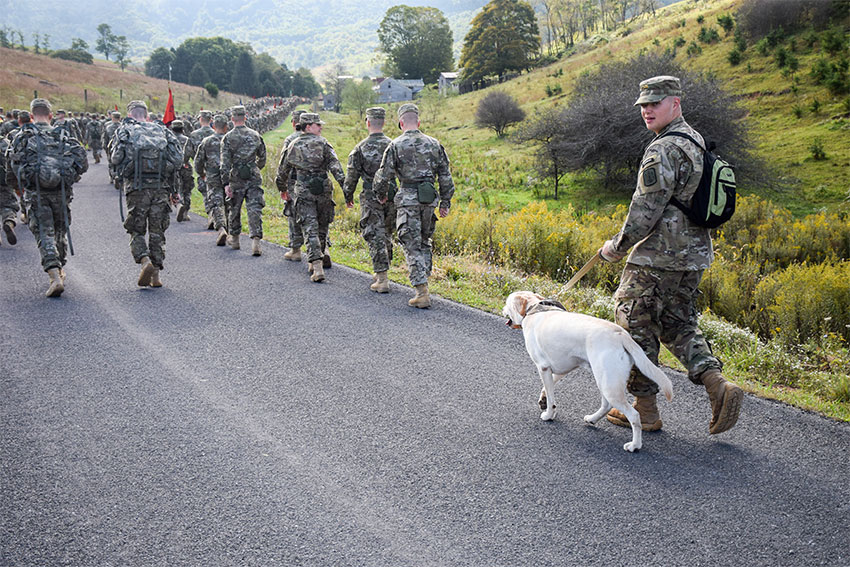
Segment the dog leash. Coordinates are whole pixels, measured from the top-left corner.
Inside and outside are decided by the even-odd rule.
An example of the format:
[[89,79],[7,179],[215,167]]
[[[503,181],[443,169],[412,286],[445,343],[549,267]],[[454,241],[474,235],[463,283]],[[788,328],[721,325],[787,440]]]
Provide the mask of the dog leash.
[[599,253],[597,253],[563,286],[559,292],[559,295],[575,286],[575,284],[589,272],[600,259],[601,257]]

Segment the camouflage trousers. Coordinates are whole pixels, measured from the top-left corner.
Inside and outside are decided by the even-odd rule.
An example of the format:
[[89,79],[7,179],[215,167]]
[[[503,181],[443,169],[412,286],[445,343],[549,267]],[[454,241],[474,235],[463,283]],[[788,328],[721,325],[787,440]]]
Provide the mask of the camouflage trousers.
[[[711,349],[697,325],[697,313],[695,302],[703,271],[667,271],[627,263],[620,280],[620,285],[614,296],[616,300],[615,321],[627,330],[653,363],[657,364],[661,342],[687,368],[690,381],[701,385],[701,374],[711,368],[722,368],[720,361],[713,356]],[[648,396],[658,393],[658,386],[633,368],[628,384],[628,391],[637,396]]]
[[232,235],[239,235],[242,229],[241,216],[242,205],[244,201],[247,212],[250,238],[263,238],[262,211],[265,206],[264,192],[260,185],[252,185],[231,181],[230,187],[232,192],[232,197],[227,200],[228,212],[228,233]]
[[[203,182],[205,187],[204,196],[205,207],[209,217],[213,219],[215,229],[227,228],[227,223],[225,211],[225,193],[220,181]],[[201,179],[199,179],[199,190],[201,185]]]
[[314,195],[305,188],[298,192],[295,202],[296,221],[301,224],[305,244],[307,249],[308,261],[312,262],[323,258],[324,252],[327,246],[329,226],[334,218],[335,204],[331,197],[331,193],[327,191],[320,195]]
[[144,188],[126,193],[126,202],[128,213],[123,226],[130,235],[130,248],[135,262],[140,264],[145,255],[149,257],[152,264],[158,268],[163,270],[166,242],[165,233],[170,223],[170,191],[166,188]]
[[365,199],[361,198],[361,213],[360,226],[363,238],[368,245],[373,267],[375,273],[383,272],[389,269],[393,254],[393,237],[395,232],[397,212],[393,201],[389,200],[383,205],[372,199]]
[[99,140],[90,142],[89,147],[92,151],[92,155],[100,159],[100,153],[102,149],[102,145]]
[[304,246],[304,234],[302,225],[298,222],[296,213],[293,213],[287,217],[289,229],[289,248],[299,248]]
[[413,286],[426,284],[431,273],[432,267],[432,238],[435,228],[436,218],[434,214],[435,207],[428,205],[415,205],[413,206],[399,206],[396,215],[396,226],[398,233],[398,238],[403,247],[408,268],[410,281]]
[[71,221],[69,206],[72,198],[71,188],[66,188],[66,197],[64,201],[60,191],[42,191],[40,196],[34,192],[26,191],[25,198],[29,229],[35,237],[40,254],[42,267],[46,271],[55,268],[60,268],[66,264],[68,247],[67,242],[67,227],[65,219],[66,210],[69,225]]
[[16,215],[20,208],[18,202],[18,198],[13,188],[7,185],[0,185],[0,226],[8,220],[14,222],[16,219]]
[[210,213],[210,207],[209,198],[207,192],[207,181],[203,178],[199,177],[197,180],[197,185],[199,193],[202,195],[204,203],[205,210],[209,216]]
[[181,167],[178,174],[180,182],[180,195],[182,204],[188,207],[191,205],[191,194],[194,187],[194,177],[192,169],[189,167]]

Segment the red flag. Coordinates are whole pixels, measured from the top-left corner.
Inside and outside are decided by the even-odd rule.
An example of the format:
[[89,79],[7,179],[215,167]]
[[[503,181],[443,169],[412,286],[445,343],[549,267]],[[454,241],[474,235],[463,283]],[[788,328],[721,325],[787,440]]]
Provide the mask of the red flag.
[[118,111],[118,107],[116,103],[114,106],[115,106],[115,110]]
[[168,88],[169,94],[167,103],[162,122],[167,126],[176,118],[174,110],[173,95],[170,87]]

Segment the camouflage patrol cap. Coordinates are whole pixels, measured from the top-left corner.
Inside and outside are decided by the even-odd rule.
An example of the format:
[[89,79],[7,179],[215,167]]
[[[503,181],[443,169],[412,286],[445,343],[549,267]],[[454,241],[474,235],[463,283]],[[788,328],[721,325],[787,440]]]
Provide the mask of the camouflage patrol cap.
[[56,110],[57,114],[62,115],[67,114],[66,111],[67,110],[61,109]]
[[231,108],[231,114],[234,116],[245,116],[246,114],[246,110],[245,106],[241,105],[238,105]]
[[298,110],[294,110],[291,115],[293,123],[294,122],[299,122],[300,120],[300,116],[305,113],[305,111],[300,109]]
[[184,128],[184,124],[182,120],[176,119],[171,122],[171,128],[173,129],[175,128],[182,129]]
[[371,107],[366,110],[366,117],[371,119],[384,120],[386,111],[383,107]]
[[133,100],[128,103],[127,108],[128,112],[129,112],[136,108],[143,108],[147,113],[147,106],[145,102],[141,100]]
[[222,127],[227,125],[228,123],[228,118],[226,115],[222,114],[216,114],[213,120],[214,125]]
[[25,110],[21,110],[19,113],[18,117],[19,121],[26,123],[31,121],[31,113]]
[[669,96],[682,96],[681,84],[679,78],[672,76],[657,76],[652,78],[645,80],[640,83],[640,96],[634,104],[635,106],[649,103],[658,102]]
[[407,103],[400,106],[398,110],[398,118],[401,118],[404,114],[411,113],[411,112],[419,115],[419,109],[417,105],[411,103]]
[[211,111],[207,110],[203,110],[199,111],[198,116],[200,118],[211,119],[213,115]]
[[113,111],[110,113],[111,117],[119,117],[120,119],[120,112],[116,111]]
[[50,102],[46,99],[42,98],[36,98],[31,101],[30,106],[30,111],[33,111],[34,109],[39,107],[46,108],[48,112],[52,109]]
[[299,121],[301,125],[318,124],[322,125],[326,123],[320,119],[319,114],[313,113],[303,112],[300,117]]

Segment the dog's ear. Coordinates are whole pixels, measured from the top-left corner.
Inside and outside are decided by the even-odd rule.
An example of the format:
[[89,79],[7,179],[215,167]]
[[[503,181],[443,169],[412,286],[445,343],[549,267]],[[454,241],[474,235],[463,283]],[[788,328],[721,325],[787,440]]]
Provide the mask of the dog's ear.
[[523,317],[525,317],[527,310],[528,301],[527,297],[521,295],[517,297],[515,302],[517,314]]

